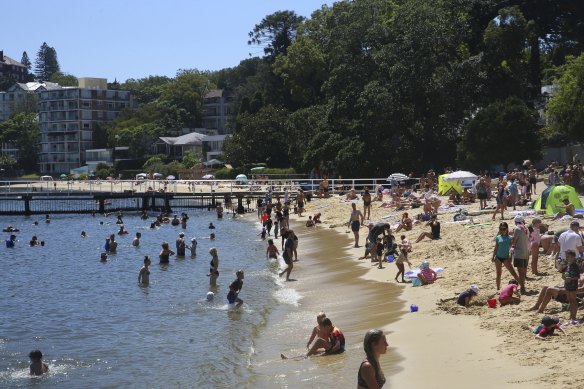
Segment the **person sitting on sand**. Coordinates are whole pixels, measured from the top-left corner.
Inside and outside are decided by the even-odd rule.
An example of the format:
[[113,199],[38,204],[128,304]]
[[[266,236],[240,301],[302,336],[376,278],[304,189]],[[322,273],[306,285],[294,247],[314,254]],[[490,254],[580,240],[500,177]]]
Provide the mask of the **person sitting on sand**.
[[468,307],[473,297],[474,297],[478,294],[479,290],[478,286],[473,284],[474,285],[471,285],[469,289],[463,292],[458,296],[457,300],[457,304],[464,307]]
[[42,361],[43,356],[41,350],[33,350],[29,353],[29,357],[31,361],[29,368],[30,374],[31,375],[39,376],[43,374],[48,373],[50,367]]
[[532,333],[534,333],[536,339],[546,339],[547,336],[552,336],[557,328],[561,333],[565,335],[564,331],[559,324],[561,320],[557,317],[551,316],[544,316],[541,321],[541,324],[531,329]]
[[503,288],[499,296],[499,301],[501,306],[515,304],[519,304],[521,301],[521,296],[518,290],[518,281],[514,279],[509,281],[508,285]]
[[326,314],[324,312],[320,312],[316,317],[317,323],[318,324],[314,327],[310,337],[306,345],[306,348],[309,349],[311,345],[315,338],[319,338],[326,339],[328,336],[328,332],[326,332],[322,325],[322,321],[326,318]]
[[[313,345],[306,354],[306,357],[313,355],[315,355],[320,352],[320,355],[340,354],[345,351],[345,339],[341,330],[334,326],[329,318],[324,318],[322,322],[323,331],[329,334],[327,338],[317,338]],[[321,352],[324,348],[324,353]]]
[[315,224],[312,218],[312,216],[309,216],[308,220],[306,222],[306,227],[315,227]]
[[355,200],[359,197],[354,189],[352,189],[345,195],[345,199],[350,201],[351,200]]
[[420,273],[418,274],[418,278],[420,281],[422,285],[426,285],[431,284],[435,282],[437,278],[437,273],[432,269],[430,267],[429,260],[428,262],[427,260],[422,262],[420,266]]
[[564,200],[563,198],[563,205],[558,205],[558,208],[562,208],[566,210],[565,211],[561,211],[556,214],[552,219],[552,221],[558,220],[559,219],[566,215],[568,215],[574,218],[582,218],[584,215],[580,214],[576,214],[574,204],[570,203],[569,199],[565,198]]
[[416,243],[420,242],[422,240],[426,237],[432,239],[432,240],[436,240],[440,239],[440,222],[437,221],[437,215],[433,214],[430,221],[426,224],[426,226],[430,226],[431,230],[431,232],[422,232],[420,236],[417,238]]
[[[543,313],[549,302],[553,299],[557,302],[563,303],[568,303],[566,289],[562,286],[543,286],[538,296],[538,300],[536,301],[535,305],[528,309],[530,311],[536,311],[539,313]],[[584,293],[584,273],[580,273],[580,278],[578,284],[577,294]]]
[[404,212],[402,215],[401,221],[397,228],[396,228],[395,232],[398,232],[403,229],[406,231],[410,231],[411,230],[413,226],[413,222],[411,218],[409,218],[408,212]]
[[321,214],[320,212],[314,215],[312,219],[315,224],[322,223],[321,219],[320,219],[322,215]]

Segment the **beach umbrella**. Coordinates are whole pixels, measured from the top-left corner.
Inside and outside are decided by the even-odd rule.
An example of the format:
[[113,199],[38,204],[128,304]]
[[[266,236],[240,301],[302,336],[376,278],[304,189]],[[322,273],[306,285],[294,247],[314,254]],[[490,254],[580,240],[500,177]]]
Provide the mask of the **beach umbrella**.
[[245,182],[247,182],[248,179],[246,175],[244,174],[240,174],[238,175],[237,175],[235,179],[238,181]]
[[459,181],[474,180],[478,179],[478,176],[470,172],[466,171],[458,171],[448,174],[446,174],[443,179],[445,181]]
[[154,173],[153,176],[153,178],[161,178],[164,176],[160,173]]
[[217,159],[210,159],[210,160],[203,163],[203,165],[207,167],[211,167],[219,165],[223,165],[224,163],[224,162]]
[[211,174],[207,174],[203,176],[202,179],[207,180],[214,179],[215,177],[215,176]]
[[93,173],[91,173],[87,176],[90,177],[95,177],[97,176]]
[[407,175],[400,173],[392,173],[387,179],[387,181],[404,181],[408,179],[409,178]]
[[65,174],[61,174],[60,177],[62,179],[66,179],[68,176]]
[[256,167],[254,167],[249,170],[252,171],[259,171],[265,169],[266,169],[266,167],[260,166]]
[[175,176],[171,175],[170,175],[165,178],[168,180],[175,180]]

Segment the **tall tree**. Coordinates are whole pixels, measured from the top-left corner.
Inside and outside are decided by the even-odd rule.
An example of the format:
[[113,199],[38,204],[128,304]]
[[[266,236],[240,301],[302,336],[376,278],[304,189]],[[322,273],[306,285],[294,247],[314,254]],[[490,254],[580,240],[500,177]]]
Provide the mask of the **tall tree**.
[[298,28],[305,18],[296,14],[294,11],[279,11],[267,16],[248,33],[249,37],[248,44],[262,47],[266,58],[272,63],[279,54],[286,54],[288,47],[294,42]]
[[38,129],[39,125],[36,116],[35,112],[28,113],[24,112],[18,112],[12,114],[9,120],[0,123],[0,142],[5,142],[14,144],[19,149],[18,158],[18,167],[28,172],[37,171],[39,145],[38,138]]
[[45,42],[41,46],[37,53],[37,57],[35,61],[35,75],[39,81],[49,80],[51,76],[55,73],[60,71],[60,64],[59,66],[56,50]]
[[52,82],[57,83],[62,86],[78,86],[78,78],[73,75],[67,73],[63,73],[59,71],[52,74],[48,81]]
[[24,51],[22,55],[21,61],[20,61],[22,65],[26,66],[27,70],[30,72],[32,68],[32,65],[30,60],[26,51]]

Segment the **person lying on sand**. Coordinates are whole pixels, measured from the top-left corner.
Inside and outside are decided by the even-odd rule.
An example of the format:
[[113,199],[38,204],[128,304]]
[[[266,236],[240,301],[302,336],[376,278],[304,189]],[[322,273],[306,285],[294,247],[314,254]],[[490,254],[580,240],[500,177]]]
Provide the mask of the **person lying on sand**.
[[559,324],[560,320],[558,317],[550,316],[544,316],[542,319],[541,324],[530,329],[534,333],[536,339],[545,339],[549,336],[553,335],[557,328],[561,333],[565,335],[564,331]]

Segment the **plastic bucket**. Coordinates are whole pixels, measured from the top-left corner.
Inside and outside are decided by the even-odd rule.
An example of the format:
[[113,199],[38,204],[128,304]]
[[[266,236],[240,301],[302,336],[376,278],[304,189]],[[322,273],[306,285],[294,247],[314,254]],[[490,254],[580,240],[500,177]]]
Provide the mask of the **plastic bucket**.
[[495,299],[491,299],[487,300],[487,303],[489,308],[496,308],[497,306],[497,300]]
[[387,256],[387,259],[388,263],[392,263],[394,260],[394,256],[390,254],[390,255]]
[[414,304],[413,303],[410,307],[410,311],[413,312],[417,312],[418,310],[418,306]]

